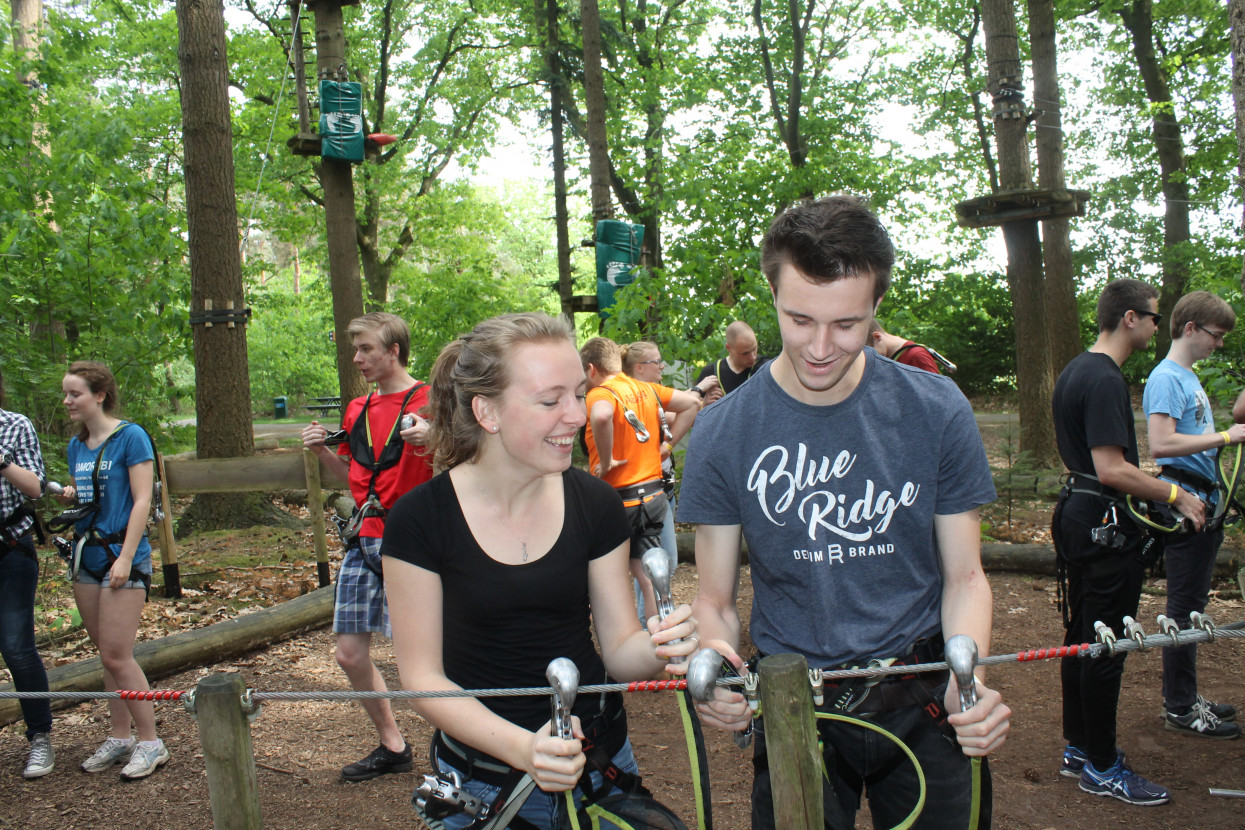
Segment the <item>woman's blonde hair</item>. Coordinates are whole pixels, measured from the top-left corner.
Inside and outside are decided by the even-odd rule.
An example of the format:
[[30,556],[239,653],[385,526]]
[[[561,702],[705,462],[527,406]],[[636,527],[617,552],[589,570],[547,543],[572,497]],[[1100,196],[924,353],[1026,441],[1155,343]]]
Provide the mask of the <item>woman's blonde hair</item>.
[[436,468],[445,469],[478,459],[485,434],[472,409],[472,401],[476,396],[498,399],[509,385],[511,378],[509,360],[517,347],[528,343],[574,342],[572,325],[564,316],[556,318],[541,312],[503,314],[480,322],[468,333],[449,343],[439,355],[432,370],[430,385],[430,433],[428,442]]

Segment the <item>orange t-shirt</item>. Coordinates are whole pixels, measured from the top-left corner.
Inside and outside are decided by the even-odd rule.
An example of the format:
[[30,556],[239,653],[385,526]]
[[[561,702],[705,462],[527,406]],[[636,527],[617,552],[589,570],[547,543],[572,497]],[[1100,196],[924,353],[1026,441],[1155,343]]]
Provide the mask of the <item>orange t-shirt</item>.
[[[675,390],[658,384],[638,381],[620,372],[601,385],[590,390],[587,394],[589,421],[586,432],[590,469],[594,469],[600,461],[591,426],[591,410],[597,401],[605,400],[613,405],[613,458],[628,460],[605,476],[604,480],[616,489],[662,478],[660,450],[662,439],[658,409],[658,400],[664,408],[668,407]],[[633,411],[647,428],[650,436],[648,441],[643,443],[637,441],[634,428],[624,419],[623,408]]]

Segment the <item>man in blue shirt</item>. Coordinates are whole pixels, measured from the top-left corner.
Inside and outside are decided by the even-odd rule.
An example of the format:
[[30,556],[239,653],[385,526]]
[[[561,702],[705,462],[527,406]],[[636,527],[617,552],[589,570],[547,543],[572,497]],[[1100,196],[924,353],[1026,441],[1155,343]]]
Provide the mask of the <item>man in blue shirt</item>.
[[[1143,407],[1146,414],[1151,451],[1161,468],[1160,479],[1189,492],[1210,505],[1215,503],[1215,456],[1220,447],[1245,441],[1245,424],[1236,424],[1224,431],[1216,432],[1208,398],[1192,369],[1194,363],[1209,356],[1235,327],[1235,311],[1223,300],[1207,291],[1197,291],[1182,297],[1173,310],[1171,324],[1172,345],[1166,357],[1153,371],[1145,387]],[[1226,739],[1237,738],[1241,733],[1234,706],[1210,702],[1198,692],[1196,670],[1196,645],[1163,649],[1163,688],[1166,728],[1191,735]],[[1166,539],[1167,615],[1184,627],[1189,627],[1189,613],[1205,609],[1217,553],[1224,536],[1222,526],[1207,525],[1200,530],[1172,534]],[[1176,521],[1169,506],[1160,504],[1155,507],[1167,521]]]

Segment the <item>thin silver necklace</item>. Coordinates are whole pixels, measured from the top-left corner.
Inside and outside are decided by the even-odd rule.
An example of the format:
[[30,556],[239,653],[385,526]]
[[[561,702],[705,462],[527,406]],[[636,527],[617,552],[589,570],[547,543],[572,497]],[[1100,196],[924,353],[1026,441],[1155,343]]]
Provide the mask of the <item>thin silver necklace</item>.
[[[521,537],[511,526],[502,515],[500,508],[496,503],[489,501],[490,506],[496,515],[500,523],[515,540],[519,542],[521,549],[522,562],[527,562],[529,558],[528,547],[526,537],[530,537],[535,523],[537,513],[535,511],[526,533]],[[488,500],[487,496],[482,489],[478,492]]]

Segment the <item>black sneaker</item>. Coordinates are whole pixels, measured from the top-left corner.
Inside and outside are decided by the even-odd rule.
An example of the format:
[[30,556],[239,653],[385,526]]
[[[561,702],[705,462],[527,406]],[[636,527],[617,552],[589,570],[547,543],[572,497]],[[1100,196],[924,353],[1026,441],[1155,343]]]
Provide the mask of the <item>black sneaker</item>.
[[1219,739],[1234,739],[1240,737],[1241,729],[1239,725],[1222,721],[1215,715],[1206,701],[1199,696],[1196,702],[1184,713],[1167,712],[1165,718],[1165,728],[1174,731],[1197,736]]
[[407,742],[402,752],[395,752],[382,745],[363,759],[348,765],[342,769],[341,776],[345,781],[358,782],[369,780],[385,774],[410,772],[413,768],[411,747]]

